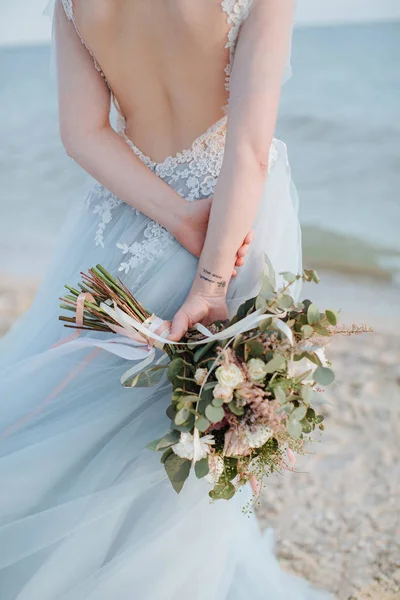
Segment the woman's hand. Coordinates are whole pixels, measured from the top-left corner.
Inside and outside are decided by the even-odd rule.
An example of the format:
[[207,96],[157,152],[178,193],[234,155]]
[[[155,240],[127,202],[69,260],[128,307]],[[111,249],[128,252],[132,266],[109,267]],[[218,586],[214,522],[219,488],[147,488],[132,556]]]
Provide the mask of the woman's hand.
[[[208,198],[191,202],[187,202],[184,213],[177,229],[172,232],[177,241],[191,253],[199,258],[203,248],[208,226],[212,200],[212,198]],[[235,267],[240,267],[244,265],[244,259],[253,240],[253,231],[247,234],[237,253]],[[236,270],[233,270],[232,277],[237,274]]]
[[197,323],[202,323],[206,325],[217,320],[224,320],[228,318],[228,314],[225,294],[216,296],[206,296],[199,293],[190,292],[184,304],[176,314],[172,322],[171,329],[171,333],[169,339],[176,342],[180,341],[187,331]]

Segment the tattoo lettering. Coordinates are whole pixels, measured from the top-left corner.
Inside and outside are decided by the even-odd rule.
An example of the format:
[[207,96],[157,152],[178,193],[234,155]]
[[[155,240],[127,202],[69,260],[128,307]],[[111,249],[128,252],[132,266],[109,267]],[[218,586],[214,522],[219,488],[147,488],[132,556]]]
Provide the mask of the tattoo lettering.
[[203,272],[199,274],[199,278],[202,280],[206,281],[220,289],[224,289],[226,287],[227,283],[222,277],[203,268]]

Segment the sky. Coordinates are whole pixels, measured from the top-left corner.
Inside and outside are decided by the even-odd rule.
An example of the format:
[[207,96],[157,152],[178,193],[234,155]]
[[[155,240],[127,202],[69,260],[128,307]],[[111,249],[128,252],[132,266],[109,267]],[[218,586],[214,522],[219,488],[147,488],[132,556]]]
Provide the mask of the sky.
[[[400,20],[400,0],[297,0],[297,25],[316,25],[330,23],[357,22],[383,20]],[[42,16],[42,12],[48,0],[0,0],[0,45],[7,45],[38,42],[44,42],[50,38],[50,25],[48,19]]]

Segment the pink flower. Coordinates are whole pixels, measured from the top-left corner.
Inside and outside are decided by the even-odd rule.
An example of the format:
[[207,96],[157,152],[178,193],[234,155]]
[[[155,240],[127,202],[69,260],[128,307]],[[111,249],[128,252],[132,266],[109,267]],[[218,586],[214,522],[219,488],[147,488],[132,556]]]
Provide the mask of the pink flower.
[[296,458],[293,452],[289,447],[287,450],[287,453],[288,459],[292,467],[294,466],[296,462]]
[[232,400],[233,396],[233,391],[231,387],[226,386],[219,384],[217,384],[213,390],[213,394],[214,398],[223,400],[224,403],[228,403]]

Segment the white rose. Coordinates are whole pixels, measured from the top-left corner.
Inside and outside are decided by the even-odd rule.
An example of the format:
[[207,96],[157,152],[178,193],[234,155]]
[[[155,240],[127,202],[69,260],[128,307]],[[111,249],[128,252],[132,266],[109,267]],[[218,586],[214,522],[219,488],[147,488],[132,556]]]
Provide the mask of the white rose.
[[228,366],[220,366],[216,371],[216,376],[218,381],[222,386],[227,387],[234,389],[241,383],[244,381],[243,375],[240,369],[237,365],[233,364],[229,364]]
[[203,368],[197,368],[194,377],[195,380],[197,385],[201,386],[205,380],[208,373],[207,369]]
[[224,386],[220,384],[217,384],[213,390],[213,394],[214,398],[220,399],[224,401],[224,403],[229,403],[233,398],[233,389],[230,387]]
[[253,358],[248,361],[247,365],[249,372],[250,379],[255,382],[258,382],[264,379],[267,373],[267,367],[263,360],[257,358]]

